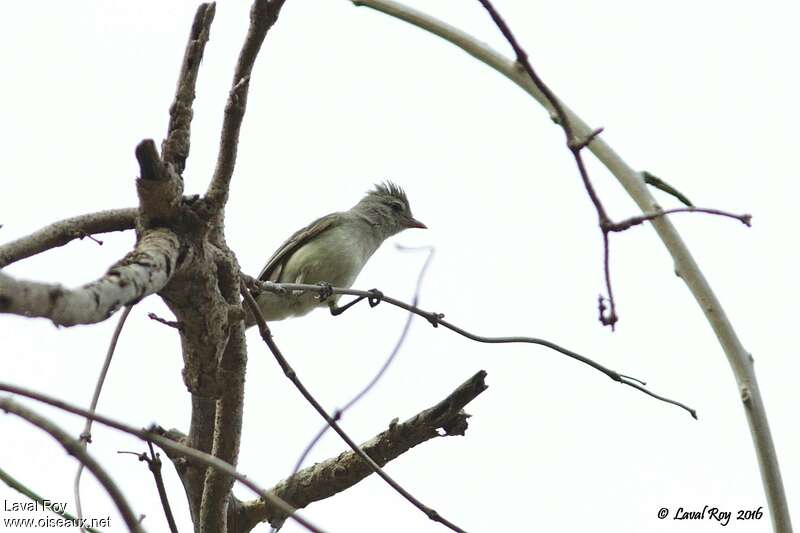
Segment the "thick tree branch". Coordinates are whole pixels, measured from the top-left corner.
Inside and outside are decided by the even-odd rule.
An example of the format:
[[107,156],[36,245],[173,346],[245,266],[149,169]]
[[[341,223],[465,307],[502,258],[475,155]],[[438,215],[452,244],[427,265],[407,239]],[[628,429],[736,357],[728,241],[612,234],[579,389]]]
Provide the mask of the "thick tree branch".
[[97,212],[78,216],[62,220],[51,224],[31,234],[0,246],[0,269],[15,262],[64,245],[75,239],[81,239],[94,234],[128,230],[135,228],[135,222],[138,212],[138,208],[124,208]]
[[39,415],[33,411],[17,403],[12,398],[0,398],[0,410],[14,414],[43,430],[56,440],[68,453],[74,457],[90,471],[107,492],[122,516],[129,530],[135,532],[140,533],[144,531],[141,527],[136,516],[125,498],[123,493],[106,472],[86,451],[79,440],[75,439],[51,421]]
[[267,33],[276,21],[285,0],[255,0],[250,10],[250,25],[236,65],[234,76],[226,106],[221,135],[219,152],[213,177],[207,191],[206,198],[212,210],[221,210],[228,200],[230,182],[235,166],[240,131],[246,108],[250,79],[255,61]]
[[[468,426],[468,416],[462,409],[488,387],[485,383],[486,372],[481,370],[461,385],[440,402],[428,409],[424,410],[402,423],[392,421],[390,427],[359,447],[381,467],[421,443],[442,436],[464,435]],[[371,467],[352,451],[347,451],[337,456],[302,470],[277,484],[270,490],[296,508],[302,508],[316,501],[330,497],[351,487],[372,473]],[[261,521],[268,520],[274,528],[280,526],[285,518],[281,511],[262,499],[243,503],[242,511],[243,516],[241,533],[248,531]]]
[[123,306],[135,303],[145,297],[162,289],[170,279],[176,268],[179,252],[179,241],[175,234],[165,229],[145,231],[132,252],[110,268],[104,276],[95,281],[75,289],[66,289],[60,285],[18,280],[0,272],[0,313],[9,313],[32,317],[47,317],[56,325],[68,326],[95,323],[105,320]]
[[[719,340],[734,374],[748,421],[770,510],[774,531],[791,531],[791,520],[774,443],[755,374],[752,357],[742,344],[722,306],[680,235],[667,216],[653,219],[651,223],[674,260],[674,269],[687,285]],[[552,105],[524,71],[518,68],[517,64],[467,33],[431,16],[390,0],[353,0],[353,4],[367,6],[415,25],[448,41],[497,71],[522,88],[554,116]],[[624,161],[602,137],[598,137],[587,147],[616,178],[645,214],[659,210],[658,204],[647,188],[643,176]],[[567,106],[560,102],[577,138],[586,138],[593,130]]]
[[162,144],[162,157],[165,162],[172,165],[179,174],[183,172],[190,149],[190,128],[193,115],[192,105],[195,98],[195,88],[199,70],[215,13],[215,3],[203,3],[198,6],[187,43],[177,85],[175,97],[169,111],[170,115],[167,135]]
[[[151,442],[165,451],[171,459],[181,457],[186,461],[191,462],[218,469],[231,476],[258,495],[269,500],[285,512],[290,514],[293,519],[311,531],[323,531],[292,511],[295,511],[278,497],[262,488],[246,476],[238,472],[229,464],[208,454],[181,444],[175,434],[154,426],[149,429],[140,429],[99,414],[91,412],[87,410],[38,392],[0,381],[0,390],[35,400],[40,402],[94,421],[117,430],[134,436],[146,442]],[[4,410],[7,402],[11,405],[17,405],[9,398],[0,398],[0,410]]]

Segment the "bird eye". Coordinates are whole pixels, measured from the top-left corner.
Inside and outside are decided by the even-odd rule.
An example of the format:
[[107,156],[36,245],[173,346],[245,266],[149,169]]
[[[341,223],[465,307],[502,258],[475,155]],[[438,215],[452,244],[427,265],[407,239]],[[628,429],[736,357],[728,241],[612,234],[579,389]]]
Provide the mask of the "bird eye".
[[391,202],[390,207],[396,212],[402,212],[404,207],[402,203],[398,202]]

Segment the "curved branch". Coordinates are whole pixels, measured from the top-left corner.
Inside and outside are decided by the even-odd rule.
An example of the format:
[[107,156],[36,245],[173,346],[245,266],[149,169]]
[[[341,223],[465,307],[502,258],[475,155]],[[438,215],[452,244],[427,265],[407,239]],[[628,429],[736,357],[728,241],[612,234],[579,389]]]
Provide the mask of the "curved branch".
[[[741,343],[722,306],[680,235],[667,217],[658,217],[651,223],[674,260],[675,270],[684,281],[699,305],[716,335],[732,369],[746,414],[758,461],[763,485],[771,512],[772,525],[775,531],[791,531],[791,520],[775,448],[755,374],[752,357]],[[517,68],[515,63],[465,32],[431,16],[390,0],[353,0],[353,4],[367,6],[410,23],[443,38],[497,71],[526,91],[553,115],[552,107],[526,74]],[[598,137],[587,147],[615,177],[644,213],[651,213],[658,210],[658,204],[647,188],[642,176],[625,162],[602,137]],[[591,128],[562,102],[560,103],[577,138],[584,138],[591,134]]]
[[230,181],[234,170],[238,147],[239,136],[246,108],[250,78],[255,61],[267,33],[276,21],[285,0],[255,0],[250,10],[250,25],[238,59],[231,88],[226,105],[221,135],[219,152],[213,177],[207,191],[206,198],[212,209],[218,210],[224,207],[228,198]]
[[0,409],[6,412],[14,414],[43,430],[54,438],[66,451],[89,469],[109,495],[122,516],[129,530],[138,533],[143,533],[143,530],[121,491],[105,471],[85,450],[79,440],[73,438],[66,432],[53,423],[29,409],[16,403],[12,398],[0,398]]
[[31,234],[0,246],[0,269],[15,262],[64,245],[75,239],[80,239],[94,234],[128,230],[135,228],[135,220],[138,213],[138,208],[123,208],[92,213],[69,218],[51,224]]
[[[485,383],[486,371],[480,370],[437,404],[400,423],[396,419],[391,422],[390,427],[359,447],[381,467],[421,443],[442,436],[464,435],[468,426],[467,420],[469,416],[462,409],[488,387]],[[332,496],[351,487],[372,473],[372,469],[354,451],[348,451],[304,469],[277,484],[270,490],[296,508],[302,508],[312,503]],[[268,520],[273,527],[279,527],[286,517],[268,502],[260,499],[244,503],[242,509],[243,516],[242,531],[248,531],[260,522]]]
[[143,298],[162,289],[168,282],[175,270],[179,254],[179,241],[175,234],[165,228],[145,232],[132,252],[110,268],[104,276],[95,281],[75,289],[67,289],[59,285],[28,281],[20,281],[0,272],[0,313],[9,313],[32,317],[47,317],[56,325],[66,326],[95,323],[105,320],[123,306],[137,302]]
[[[35,400],[43,403],[94,421],[122,432],[135,436],[144,441],[153,443],[174,456],[182,456],[188,461],[217,469],[231,476],[260,496],[269,500],[284,512],[289,513],[291,517],[310,531],[319,532],[323,531],[298,514],[287,504],[278,497],[262,488],[246,476],[238,472],[229,464],[213,456],[174,441],[163,434],[168,432],[154,426],[147,430],[140,429],[51,397],[47,395],[0,381],[0,390]],[[13,404],[13,400],[6,398],[0,398],[0,409],[4,409],[6,402]]]

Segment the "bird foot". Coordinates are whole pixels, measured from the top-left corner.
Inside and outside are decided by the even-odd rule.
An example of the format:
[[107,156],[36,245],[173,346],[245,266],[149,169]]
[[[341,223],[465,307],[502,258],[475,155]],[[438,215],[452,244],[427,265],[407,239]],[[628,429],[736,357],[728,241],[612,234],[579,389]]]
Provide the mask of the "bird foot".
[[371,295],[367,297],[368,302],[370,306],[374,308],[376,306],[383,300],[384,296],[380,290],[376,289],[371,289],[368,291]]
[[317,284],[322,288],[319,292],[318,298],[320,302],[323,302],[333,294],[333,289],[331,284],[327,282],[323,281]]

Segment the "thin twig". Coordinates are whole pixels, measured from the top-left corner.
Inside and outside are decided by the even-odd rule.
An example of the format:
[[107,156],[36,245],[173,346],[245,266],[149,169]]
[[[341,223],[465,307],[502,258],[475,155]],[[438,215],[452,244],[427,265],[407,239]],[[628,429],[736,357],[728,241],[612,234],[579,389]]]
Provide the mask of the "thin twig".
[[[41,416],[35,412],[17,403],[11,398],[0,398],[0,410],[14,414],[43,430],[54,438],[68,453],[74,457],[90,471],[107,492],[122,516],[129,530],[138,533],[144,533],[136,516],[133,512],[124,495],[108,474],[95,460],[92,456],[87,453],[82,442],[72,437],[65,431],[51,421]],[[83,523],[79,513],[79,523]]]
[[184,326],[178,321],[173,321],[162,318],[154,313],[150,312],[147,315],[148,318],[152,320],[167,326],[178,330],[183,332]]
[[[512,343],[523,343],[540,345],[560,353],[587,365],[604,374],[614,381],[638,389],[655,398],[680,407],[688,412],[693,418],[697,419],[697,414],[695,410],[681,403],[650,392],[640,386],[641,380],[631,377],[608,368],[587,357],[547,340],[538,338],[521,336],[489,337],[473,334],[445,320],[444,314],[422,310],[415,306],[383,294],[380,300],[418,315],[429,321],[433,327],[442,326],[476,342],[493,344]],[[272,292],[283,291],[326,291],[330,290],[332,294],[340,294],[357,296],[363,298],[375,297],[375,292],[369,291],[331,287],[322,287],[318,285],[282,283],[278,284],[263,284],[251,277],[242,275],[250,286]]]
[[[520,64],[533,82],[549,102],[556,114],[558,123],[562,128],[566,137],[566,143],[574,158],[585,188],[597,212],[598,224],[603,236],[604,252],[604,275],[606,284],[608,308],[601,304],[599,318],[602,324],[610,326],[613,331],[618,318],[615,299],[613,295],[609,263],[610,258],[608,233],[623,231],[632,226],[668,213],[684,212],[689,210],[679,209],[630,218],[616,223],[611,220],[594,188],[580,152],[591,143],[603,129],[599,128],[593,131],[582,140],[575,139],[572,125],[563,106],[551,90],[536,73],[529,62],[527,54],[519,44],[508,26],[489,0],[478,0],[488,12],[495,23],[514,50],[518,64]],[[749,226],[749,215],[734,215],[720,210],[695,208],[690,210],[735,218],[740,220]]]
[[[0,469],[0,478],[7,486],[25,496],[38,503],[51,512],[68,520],[74,522],[79,521],[76,517],[65,511],[61,511],[55,506],[46,504],[52,502],[52,500],[43,498],[20,482],[1,468]],[[100,533],[102,532],[94,528],[89,527],[85,529],[90,533]]]
[[275,343],[265,320],[255,300],[243,281],[240,289],[246,305],[254,316],[262,338],[270,350],[286,376],[295,386],[301,394],[349,446],[352,450],[368,464],[373,471],[394,489],[433,521],[441,523],[452,530],[460,532],[465,531],[443,517],[436,511],[426,506],[381,469],[379,465],[368,455],[348,436],[304,386]]
[[[122,330],[128,316],[132,310],[132,306],[126,306],[119,319],[111,338],[101,371],[96,382],[95,387],[89,409],[90,412],[94,413],[96,409],[101,391],[108,372],[113,355]],[[76,510],[79,521],[83,519],[80,491],[80,481],[84,465],[81,461],[77,470],[73,486],[75,500]],[[91,441],[91,433],[92,419],[87,419],[79,440],[84,450]],[[81,531],[85,533],[86,529],[81,526]]]
[[171,533],[177,533],[178,531],[171,509],[161,473],[162,463],[158,454],[154,451],[152,443],[148,442],[150,457],[146,452],[139,454],[135,452],[125,451],[118,451],[117,454],[128,454],[136,456],[141,462],[145,462],[153,475],[156,486],[159,496]]
[[[348,410],[357,403],[376,385],[398,354],[408,334],[415,313],[409,312],[407,319],[402,330],[401,334],[392,350],[377,373],[361,390],[341,408],[337,408],[333,413],[332,418],[338,422],[344,414]],[[412,301],[412,306],[416,307],[418,303],[422,281],[435,252],[435,248],[431,246],[416,248],[403,247],[397,244],[398,249],[407,251],[426,250],[428,254],[418,275],[415,290]],[[294,476],[300,469],[311,451],[331,426],[325,424],[308,444],[294,466],[290,476]],[[287,490],[291,495],[296,486],[291,486]]]
[[752,216],[749,214],[736,214],[716,209],[696,207],[690,207],[668,209],[653,213],[648,213],[641,215],[632,217],[616,223],[612,222],[608,224],[607,229],[611,232],[617,232],[624,231],[633,226],[641,224],[646,221],[652,220],[669,214],[678,213],[703,213],[726,217],[738,220],[748,227],[751,227]]
[[[4,391],[17,395],[29,398],[94,421],[125,433],[131,434],[144,441],[151,442],[164,450],[186,458],[186,460],[201,465],[217,469],[232,477],[278,508],[307,529],[314,532],[322,532],[322,529],[312,524],[300,515],[282,499],[264,489],[244,475],[237,471],[229,464],[209,454],[173,441],[161,434],[166,433],[155,425],[148,429],[140,429],[113,419],[87,410],[38,392],[0,381],[0,391]],[[0,398],[0,410],[8,403],[14,401],[9,398]]]

